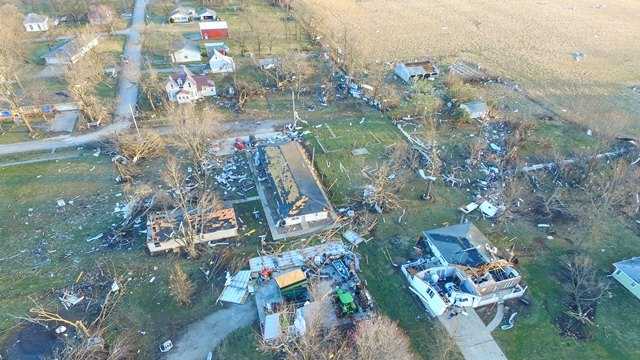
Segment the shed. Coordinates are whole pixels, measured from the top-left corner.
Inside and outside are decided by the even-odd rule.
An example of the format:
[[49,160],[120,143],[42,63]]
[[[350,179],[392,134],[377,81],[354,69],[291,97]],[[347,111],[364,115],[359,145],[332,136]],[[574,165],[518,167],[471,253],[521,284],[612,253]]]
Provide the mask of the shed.
[[467,113],[471,119],[481,119],[485,118],[488,114],[489,110],[488,106],[485,102],[481,101],[470,101],[472,102],[467,102],[460,105],[460,109],[461,109]]
[[228,25],[226,21],[206,21],[204,22],[199,22],[199,27],[202,40],[222,40],[228,38]]
[[216,11],[206,8],[199,12],[198,17],[200,21],[215,21],[218,19]]
[[172,11],[169,17],[169,23],[186,23],[191,22],[196,15],[195,9],[191,7],[185,7],[181,6]]
[[640,257],[635,257],[620,261],[613,264],[615,268],[614,272],[612,273],[612,277],[615,279],[636,297],[640,300],[640,286],[637,284],[640,283]]
[[49,20],[47,16],[41,15],[34,13],[30,13],[25,16],[23,22],[26,32],[40,32],[48,30],[48,20]]
[[420,61],[422,62],[403,63],[399,63],[395,65],[394,70],[394,74],[404,81],[405,83],[409,84],[413,83],[413,81],[421,79],[431,79],[440,74],[437,66],[430,61]]

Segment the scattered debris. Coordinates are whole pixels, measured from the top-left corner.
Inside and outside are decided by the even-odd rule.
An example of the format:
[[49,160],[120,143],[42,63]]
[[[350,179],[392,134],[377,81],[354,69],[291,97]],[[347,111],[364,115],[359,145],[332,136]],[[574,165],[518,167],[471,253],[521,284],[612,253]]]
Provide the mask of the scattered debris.
[[354,231],[352,230],[348,230],[343,233],[343,238],[348,241],[352,244],[356,246],[365,241],[365,239]]

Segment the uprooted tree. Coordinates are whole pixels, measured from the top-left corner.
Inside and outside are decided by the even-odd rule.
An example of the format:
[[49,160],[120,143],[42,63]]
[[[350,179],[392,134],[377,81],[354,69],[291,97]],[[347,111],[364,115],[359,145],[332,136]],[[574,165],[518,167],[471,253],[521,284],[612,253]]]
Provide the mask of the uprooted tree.
[[65,317],[58,312],[49,309],[38,303],[29,310],[29,314],[25,319],[30,322],[47,327],[64,325],[74,329],[76,335],[67,339],[66,345],[59,355],[62,359],[77,360],[93,359],[97,360],[118,359],[128,359],[135,355],[129,339],[120,338],[109,345],[106,340],[108,328],[112,323],[114,314],[126,291],[126,280],[116,275],[99,305],[99,312],[93,321],[88,323],[84,320],[73,320]]
[[591,258],[583,254],[572,254],[561,263],[561,270],[562,282],[566,297],[564,305],[565,309],[558,319],[560,328],[564,336],[570,336],[579,339],[587,339],[591,338],[596,318],[596,310],[599,301],[608,288],[608,284],[594,268]]

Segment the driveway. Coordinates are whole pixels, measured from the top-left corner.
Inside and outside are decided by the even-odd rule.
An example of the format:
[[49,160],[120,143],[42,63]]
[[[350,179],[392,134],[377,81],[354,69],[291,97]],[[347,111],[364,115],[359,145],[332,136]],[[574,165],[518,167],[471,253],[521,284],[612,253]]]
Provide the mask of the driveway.
[[257,314],[255,303],[251,300],[241,305],[232,304],[231,306],[215,312],[200,320],[187,326],[180,336],[174,342],[174,349],[163,358],[169,360],[204,360],[209,352],[214,350],[227,335],[240,328],[248,326],[256,320]]
[[438,318],[454,341],[456,342],[465,360],[507,360],[507,358],[493,338],[489,329],[485,326],[483,322],[474,310],[469,308],[464,310],[469,314],[467,315],[460,314],[450,319],[446,313]]
[[73,147],[102,140],[129,128],[131,121],[131,109],[137,102],[138,90],[138,82],[140,77],[141,57],[141,31],[144,26],[146,0],[135,0],[131,27],[124,32],[128,35],[124,53],[128,61],[122,68],[119,84],[117,105],[112,123],[101,128],[91,133],[77,136],[64,136],[18,143],[0,145],[0,156],[4,155],[36,151],[46,151],[58,148]]

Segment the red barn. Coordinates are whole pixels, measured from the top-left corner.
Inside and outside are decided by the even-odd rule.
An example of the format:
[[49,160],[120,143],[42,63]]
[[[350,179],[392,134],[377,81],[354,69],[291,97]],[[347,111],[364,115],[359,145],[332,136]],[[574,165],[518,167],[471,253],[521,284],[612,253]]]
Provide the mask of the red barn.
[[208,21],[206,22],[200,22],[199,24],[201,36],[202,40],[220,40],[228,38],[228,26],[226,21]]

